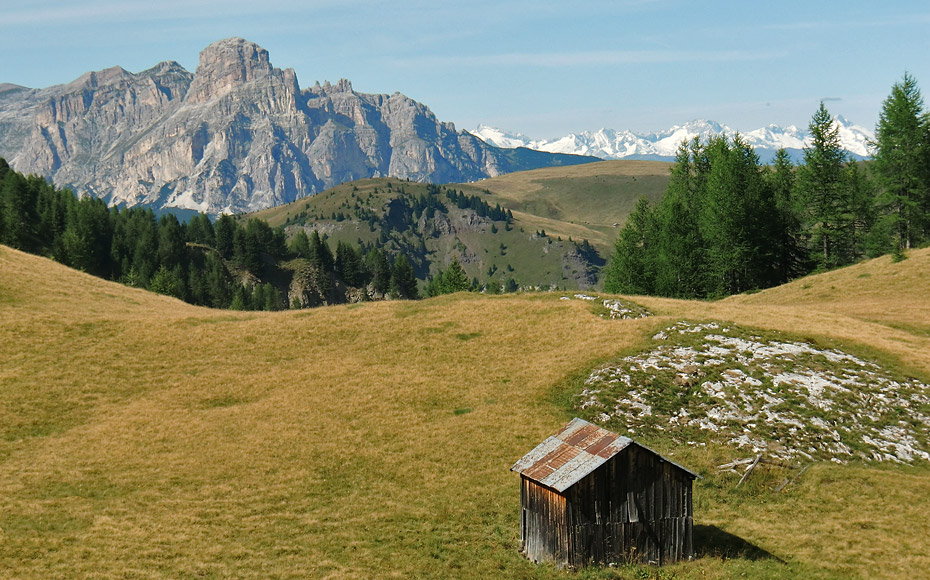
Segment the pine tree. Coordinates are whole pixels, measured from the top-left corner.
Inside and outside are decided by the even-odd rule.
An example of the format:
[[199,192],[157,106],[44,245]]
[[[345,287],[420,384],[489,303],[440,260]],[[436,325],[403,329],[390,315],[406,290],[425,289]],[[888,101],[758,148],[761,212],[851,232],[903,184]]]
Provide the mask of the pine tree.
[[216,243],[215,235],[213,225],[209,218],[206,214],[201,212],[193,217],[188,224],[186,239],[191,242],[214,247]]
[[112,243],[112,232],[108,209],[104,201],[97,198],[85,197],[72,207],[68,217],[65,231],[62,238],[67,265],[101,277],[110,277],[112,270],[110,259],[110,251]]
[[447,269],[443,274],[441,289],[444,294],[464,291],[468,291],[472,289],[472,284],[468,279],[467,275],[456,257],[455,256]]
[[337,249],[334,264],[334,268],[336,273],[346,285],[353,287],[359,287],[364,286],[367,282],[362,262],[358,254],[350,245],[340,240],[337,245]]
[[310,245],[309,238],[304,229],[300,229],[291,239],[288,244],[288,248],[291,253],[305,259],[310,259]]
[[233,295],[232,280],[226,267],[222,259],[216,254],[212,253],[208,253],[205,258],[206,281],[208,289],[209,301],[209,305],[215,308],[225,308],[229,307]]
[[236,231],[238,228],[234,220],[231,216],[224,214],[217,221],[214,227],[216,249],[223,258],[229,259],[233,257],[234,253],[234,240]]
[[158,258],[159,264],[170,270],[178,266],[186,266],[187,256],[187,252],[185,240],[181,226],[179,222],[175,216],[171,214],[165,214],[159,219],[158,226]]
[[315,277],[314,279],[319,290],[324,297],[328,296],[333,286],[334,257],[326,241],[321,238],[318,232],[314,230],[309,237],[309,255],[308,259],[315,269]]
[[393,267],[390,280],[390,293],[393,297],[414,300],[418,298],[417,281],[412,267],[404,254],[398,254]]
[[175,297],[184,300],[186,297],[186,288],[182,276],[180,267],[170,270],[166,266],[162,265],[152,278],[149,286],[149,290],[157,293]]
[[703,190],[702,182],[706,173],[703,149],[696,138],[689,144],[684,144],[679,148],[669,184],[661,203],[656,212],[656,219],[659,232],[656,251],[656,275],[655,292],[660,295],[684,298],[700,297],[704,272],[704,252],[697,221],[700,205],[700,194]]
[[390,289],[390,284],[392,269],[383,251],[379,248],[372,248],[366,256],[366,263],[367,269],[371,274],[371,286],[373,291],[378,294],[387,295]]
[[778,225],[776,238],[772,240],[774,265],[777,275],[776,283],[782,283],[808,272],[807,260],[804,249],[795,191],[795,168],[787,151],[784,148],[777,150],[771,169],[765,176],[773,196],[775,207],[775,214],[771,217]]
[[845,247],[851,242],[850,229],[852,223],[848,191],[843,184],[843,168],[847,160],[847,155],[840,144],[838,127],[822,102],[812,118],[809,127],[813,143],[804,149],[804,165],[798,169],[798,190],[804,217],[804,226],[812,242],[811,253],[819,268],[832,268],[845,264]]
[[616,241],[613,255],[604,275],[604,291],[612,293],[641,294],[652,294],[655,290],[655,270],[656,258],[654,240],[656,233],[656,225],[653,211],[647,199],[640,198],[633,213],[629,216]]
[[923,100],[915,79],[906,73],[901,82],[894,85],[888,98],[884,101],[878,124],[874,144],[874,172],[880,192],[877,203],[883,226],[892,236],[894,246],[899,250],[907,249],[930,238],[930,223],[927,212],[930,208],[930,168],[927,163],[930,150],[928,120],[924,115]]
[[4,179],[0,186],[0,243],[19,249],[24,249],[28,243],[30,236],[31,223],[29,219],[28,200],[29,193],[26,178],[14,171],[7,171]]

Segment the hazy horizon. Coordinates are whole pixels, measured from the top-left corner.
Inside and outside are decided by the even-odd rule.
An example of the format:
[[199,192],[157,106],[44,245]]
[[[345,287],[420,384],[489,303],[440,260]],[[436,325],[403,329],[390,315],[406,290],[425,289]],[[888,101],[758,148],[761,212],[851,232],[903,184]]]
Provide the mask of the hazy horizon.
[[930,82],[930,64],[924,56],[930,25],[930,8],[912,1],[880,6],[869,2],[845,2],[842,8],[792,1],[769,5],[726,3],[709,8],[678,0],[583,1],[570,4],[513,0],[459,4],[413,1],[386,4],[369,0],[350,2],[287,0],[258,5],[242,0],[170,0],[166,3],[45,0],[6,10],[0,29],[0,46],[6,55],[0,81],[38,88],[70,82],[85,72],[118,66],[137,73],[165,60],[176,60],[193,73],[201,49],[222,38],[239,35],[268,49],[274,67],[295,68],[301,87],[347,77],[358,91],[372,93],[400,92],[429,106],[440,119],[470,131],[481,123],[541,140],[599,128],[651,132],[697,119],[710,119],[744,132],[770,124],[805,126],[821,100],[835,113],[872,130],[884,99],[907,70],[920,83]]

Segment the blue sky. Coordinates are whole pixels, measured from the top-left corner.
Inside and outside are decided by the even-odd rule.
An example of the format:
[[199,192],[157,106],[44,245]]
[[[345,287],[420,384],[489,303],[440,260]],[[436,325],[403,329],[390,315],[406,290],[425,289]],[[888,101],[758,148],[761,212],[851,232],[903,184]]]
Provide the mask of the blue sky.
[[467,130],[481,122],[541,139],[605,127],[649,132],[704,117],[746,132],[770,123],[806,125],[822,98],[830,111],[873,129],[885,96],[907,70],[926,91],[930,85],[930,4],[920,1],[775,2],[656,0],[455,0],[370,1],[364,0],[168,0],[140,2],[136,0],[0,0],[0,81],[38,88],[68,82],[85,72],[117,65],[136,73],[164,60],[175,60],[194,72],[201,49],[217,39],[238,35],[266,47],[275,66],[295,69],[302,88],[324,80],[350,79],[357,91],[379,93],[401,92],[428,105],[440,119]]

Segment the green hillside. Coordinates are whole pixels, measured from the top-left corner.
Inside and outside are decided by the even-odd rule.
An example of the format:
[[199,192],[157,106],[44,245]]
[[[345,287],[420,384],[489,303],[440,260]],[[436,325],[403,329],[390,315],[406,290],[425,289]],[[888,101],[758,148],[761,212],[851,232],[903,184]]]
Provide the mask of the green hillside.
[[461,186],[466,191],[490,191],[489,199],[511,210],[534,229],[542,229],[557,236],[589,239],[602,253],[611,251],[618,232],[618,226],[623,225],[640,197],[644,197],[654,203],[663,195],[669,180],[672,163],[651,161],[613,160],[571,167],[551,168],[509,174]]
[[[445,268],[454,257],[461,262],[469,276],[479,281],[505,285],[512,280],[519,286],[585,288],[596,284],[598,269],[611,254],[617,233],[641,196],[656,202],[667,187],[671,163],[643,161],[609,161],[579,165],[518,172],[474,183],[440,186],[439,198],[450,210],[438,224],[429,210],[426,219],[401,219],[396,215],[386,218],[392,209],[398,214],[395,200],[405,198],[411,202],[436,190],[427,185],[388,178],[368,179],[345,184],[293,203],[248,215],[260,218],[274,227],[285,227],[292,236],[297,227],[311,228],[327,235],[335,243],[382,245],[391,250],[404,252],[413,262],[421,280]],[[476,216],[471,210],[457,208],[444,194],[450,190],[478,198],[483,203],[509,211],[512,218],[509,226]],[[578,246],[586,240],[596,253],[586,246]]]
[[[569,573],[530,563],[518,554],[520,479],[508,470],[512,463],[576,414],[584,379],[604,364],[653,350],[658,332],[684,321],[711,321],[856,353],[925,382],[930,374],[930,337],[897,325],[930,326],[926,311],[898,311],[895,280],[919,280],[928,250],[918,251],[890,270],[883,259],[866,263],[851,272],[858,285],[849,313],[843,311],[843,292],[827,293],[836,273],[806,279],[812,288],[826,287],[803,302],[764,293],[715,303],[636,297],[654,316],[614,321],[599,316],[601,303],[558,294],[491,296],[459,294],[416,302],[389,301],[270,313],[209,310],[86,275],[43,259],[0,246],[0,571],[8,578],[655,578],[917,578],[930,566],[928,464],[817,461],[782,491],[774,491],[794,471],[763,465],[739,488],[739,476],[716,467],[752,453],[712,437],[690,442],[679,431],[630,434],[705,477],[694,486],[697,560],[658,569],[631,565]],[[871,311],[860,310],[860,296],[868,296]]]
[[[294,203],[244,216],[243,219],[259,218],[276,227],[283,226],[290,236],[301,228],[327,235],[332,246],[341,241],[354,245],[381,247],[389,252],[402,252],[411,260],[418,277],[422,280],[446,268],[455,257],[469,276],[483,285],[552,288],[586,288],[596,284],[598,271],[604,260],[592,246],[585,245],[582,237],[561,236],[534,227],[520,215],[494,216],[494,211],[506,212],[493,197],[480,191],[474,193],[461,186],[435,186],[386,178],[378,178],[344,184]],[[467,196],[472,207],[461,207],[448,196],[452,193]]]

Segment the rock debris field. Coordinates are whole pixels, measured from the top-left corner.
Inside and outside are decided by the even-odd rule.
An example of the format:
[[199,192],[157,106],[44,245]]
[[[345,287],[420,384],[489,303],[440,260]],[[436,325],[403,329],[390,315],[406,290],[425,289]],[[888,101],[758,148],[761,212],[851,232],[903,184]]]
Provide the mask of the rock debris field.
[[[577,293],[572,296],[576,299],[593,302],[600,301],[605,311],[601,316],[605,318],[614,319],[630,319],[645,318],[653,315],[647,309],[635,303],[617,299],[600,299],[596,296],[589,295],[582,293]],[[572,297],[564,296],[560,300],[572,300]]]
[[897,374],[856,356],[767,332],[755,331],[717,322],[704,323],[678,322],[653,336],[656,346],[650,351],[624,358],[593,371],[586,380],[576,405],[600,424],[609,422],[630,432],[663,431],[682,444],[703,445],[708,441],[734,445],[768,457],[791,461],[830,460],[842,463],[852,460],[907,462],[930,459],[930,387],[916,379]]

